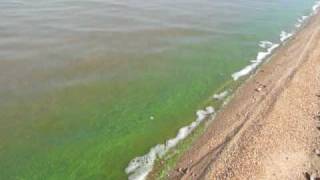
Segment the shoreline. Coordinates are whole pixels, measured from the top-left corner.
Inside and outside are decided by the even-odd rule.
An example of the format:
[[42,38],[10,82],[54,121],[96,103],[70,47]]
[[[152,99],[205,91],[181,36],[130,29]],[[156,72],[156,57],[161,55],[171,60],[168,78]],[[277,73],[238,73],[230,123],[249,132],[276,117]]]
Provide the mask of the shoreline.
[[[318,16],[318,10],[320,6],[320,1],[316,1],[312,8],[310,15],[304,15],[298,18],[293,30],[289,32],[281,31],[279,42],[272,42],[267,40],[259,42],[259,47],[264,50],[258,52],[255,60],[251,60],[251,63],[238,71],[234,72],[231,76],[233,80],[233,83],[227,87],[222,88],[222,92],[217,92],[209,99],[216,101],[214,105],[211,103],[203,109],[198,110],[196,114],[197,119],[190,124],[180,128],[176,136],[168,140],[163,144],[158,144],[150,149],[150,151],[142,156],[138,156],[131,160],[125,171],[131,180],[146,179],[156,179],[160,178],[159,173],[162,173],[161,178],[163,178],[164,174],[168,174],[168,168],[172,169],[172,163],[169,157],[175,156],[175,159],[179,159],[181,155],[185,153],[196,140],[204,133],[209,125],[215,118],[217,113],[220,113],[234,96],[241,87],[245,85],[248,80],[257,73],[264,64],[268,63],[269,60],[289,43],[291,39],[295,39],[295,36],[305,29],[306,26],[313,20],[315,16]],[[168,167],[166,161],[170,161],[171,164]],[[180,161],[176,160],[173,164]]]
[[[312,171],[312,166],[318,167],[320,162],[316,160],[312,153],[318,147],[316,141],[317,134],[313,118],[319,105],[316,93],[320,93],[319,88],[319,75],[315,72],[320,72],[320,62],[316,61],[320,54],[320,46],[316,42],[320,37],[320,33],[317,27],[320,22],[320,14],[309,17],[309,21],[286,43],[272,54],[269,61],[263,65],[236,90],[231,101],[217,115],[206,130],[204,134],[200,136],[188,151],[184,153],[173,170],[168,174],[170,179],[227,179],[232,178],[249,179],[253,178],[264,179],[281,177],[286,179],[296,177],[292,179],[303,179],[303,172]],[[309,109],[305,111],[295,107],[302,104]],[[311,79],[316,83],[309,84],[305,79]],[[295,151],[286,153],[281,151],[289,151],[291,147]],[[299,118],[290,114],[300,114]],[[297,94],[304,96],[301,100]],[[278,163],[279,167],[270,164]],[[294,156],[302,157],[300,159],[294,158]],[[286,161],[279,161],[282,157]],[[300,89],[303,85],[306,89]]]

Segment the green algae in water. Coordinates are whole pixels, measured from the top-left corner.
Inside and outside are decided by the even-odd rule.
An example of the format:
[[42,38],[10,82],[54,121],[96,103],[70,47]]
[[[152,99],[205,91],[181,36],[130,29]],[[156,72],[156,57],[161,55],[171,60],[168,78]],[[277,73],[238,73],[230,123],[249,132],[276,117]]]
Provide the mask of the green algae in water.
[[259,1],[226,2],[222,1],[177,1],[135,2],[101,1],[90,2],[84,1],[59,1],[48,2],[23,1],[24,5],[7,1],[2,2],[0,41],[0,101],[0,179],[112,179],[128,179],[124,171],[131,159],[144,154],[153,146],[175,136],[179,129],[195,120],[195,111],[203,108],[214,92],[226,82],[231,80],[231,74],[247,65],[260,49],[257,45],[260,40],[279,40],[279,31],[291,29],[297,18],[308,13],[314,1],[291,1],[289,6],[285,0],[279,2]]

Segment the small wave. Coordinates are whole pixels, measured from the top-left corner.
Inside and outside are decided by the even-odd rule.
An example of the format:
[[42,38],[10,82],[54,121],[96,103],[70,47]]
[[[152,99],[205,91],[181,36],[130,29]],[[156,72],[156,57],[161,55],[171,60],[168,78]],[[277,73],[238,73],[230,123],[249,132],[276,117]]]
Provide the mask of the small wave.
[[228,94],[230,92],[227,90],[225,91],[224,91],[218,94],[214,94],[213,97],[213,99],[220,100],[224,99]]
[[302,16],[302,17],[298,19],[298,22],[302,23],[310,16]]
[[295,26],[296,28],[300,28],[302,26],[306,19],[307,19],[311,16],[303,16],[299,18],[298,18],[297,22],[298,21]]
[[[261,41],[259,45],[262,47],[266,48],[268,47],[267,51],[265,52],[259,52],[257,55],[256,59],[251,61],[252,63],[241,70],[233,74],[232,73],[232,77],[235,81],[244,76],[247,75],[255,69],[256,69],[259,64],[268,56],[279,46],[279,44],[275,44],[269,41]],[[266,43],[267,42],[269,43]]]
[[[261,41],[259,44],[260,47],[265,49],[268,48],[267,52],[259,52],[256,59],[251,61],[252,64],[249,65],[239,71],[232,74],[232,77],[235,81],[242,77],[247,75],[257,68],[258,65],[268,56],[273,52],[273,50],[280,46],[279,44],[275,44],[269,41]],[[316,1],[314,6],[312,8],[313,12],[308,16],[304,16],[300,17],[297,21],[298,21],[295,26],[298,28],[300,28],[305,21],[311,16],[316,14],[319,11],[320,7],[320,1]],[[284,42],[293,36],[295,32],[289,33],[288,33],[285,31],[281,31],[280,36],[280,40],[282,43]]]
[[288,33],[285,31],[281,31],[280,36],[280,41],[283,42],[287,40],[288,39],[293,36],[293,33]]
[[266,48],[270,48],[273,44],[272,42],[268,41],[261,41],[259,44],[260,47],[266,49]]
[[320,7],[320,1],[317,1],[313,7],[312,6],[313,13],[317,13]]
[[196,114],[197,114],[197,119],[189,125],[181,128],[178,132],[175,138],[174,138],[167,140],[165,144],[159,144],[150,149],[150,151],[146,154],[142,156],[134,158],[129,164],[125,170],[125,172],[129,175],[128,179],[131,180],[144,180],[151,171],[153,167],[155,160],[164,156],[166,152],[177,145],[180,141],[186,138],[198,125],[210,115],[214,115],[215,111],[213,107],[209,106],[204,110],[198,110]]

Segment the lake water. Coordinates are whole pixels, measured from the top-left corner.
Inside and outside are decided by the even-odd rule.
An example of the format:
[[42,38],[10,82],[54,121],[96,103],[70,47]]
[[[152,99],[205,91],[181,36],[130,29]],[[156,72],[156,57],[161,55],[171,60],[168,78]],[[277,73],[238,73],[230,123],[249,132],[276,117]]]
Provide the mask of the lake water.
[[265,40],[279,43],[280,31],[289,32],[294,29],[298,18],[304,15],[309,15],[315,0],[153,0],[149,1],[135,0],[0,0],[0,166],[0,179],[10,180],[31,179],[35,180],[88,179],[102,179],[119,180],[128,178],[125,169],[131,160],[147,153],[154,146],[176,136],[180,128],[193,122],[196,118],[195,112],[213,103],[212,96],[220,91],[226,84],[234,81],[232,74],[247,66],[263,48],[259,46],[259,42]]

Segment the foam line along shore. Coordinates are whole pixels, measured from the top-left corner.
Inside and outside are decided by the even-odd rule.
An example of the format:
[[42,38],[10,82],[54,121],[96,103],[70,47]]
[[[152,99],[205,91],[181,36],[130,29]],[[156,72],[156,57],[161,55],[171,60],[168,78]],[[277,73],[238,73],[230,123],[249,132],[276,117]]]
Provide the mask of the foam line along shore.
[[320,177],[319,169],[320,165],[319,154],[319,109],[320,105],[319,96],[320,89],[319,62],[320,15],[317,8],[313,8],[314,12],[303,28],[296,32],[292,38],[270,57],[270,61],[262,65],[235,93],[233,98],[227,106],[217,114],[215,119],[203,134],[181,158],[174,169],[167,175],[168,179],[288,179],[316,179]]
[[[165,144],[157,145],[150,150],[147,154],[143,156],[137,157],[131,161],[125,171],[129,176],[129,180],[141,180],[145,179],[152,170],[155,160],[164,156],[166,152],[175,147],[178,143],[178,142],[183,140],[204,120],[209,117],[206,116],[199,116],[199,112],[203,112],[203,114],[207,115],[214,114],[215,112],[213,107],[207,107],[205,111],[201,110],[197,112],[198,117],[195,122],[188,126],[181,128],[178,133],[174,141],[176,143],[167,143],[173,140],[172,139],[167,141]],[[280,33],[278,42],[273,42],[265,40],[258,43],[258,46],[265,50],[264,51],[258,52],[256,58],[250,61],[251,63],[240,70],[232,74],[232,80],[236,81],[251,74],[253,72],[266,60],[269,58],[276,49],[283,45],[300,30],[310,17],[315,16],[320,6],[320,1],[317,1],[312,8],[312,12],[308,15],[304,15],[297,19],[297,21],[295,25],[296,29],[294,29],[290,32],[282,31]],[[231,89],[212,95],[213,100],[223,101],[228,102],[227,96],[230,96]],[[188,129],[188,131],[185,130]]]

